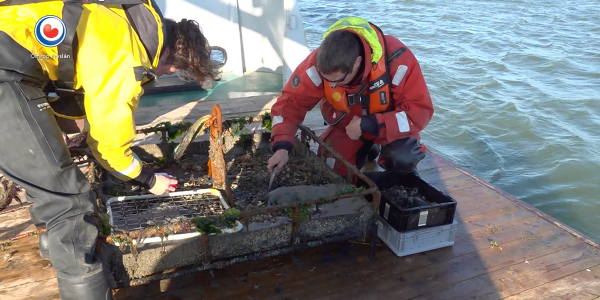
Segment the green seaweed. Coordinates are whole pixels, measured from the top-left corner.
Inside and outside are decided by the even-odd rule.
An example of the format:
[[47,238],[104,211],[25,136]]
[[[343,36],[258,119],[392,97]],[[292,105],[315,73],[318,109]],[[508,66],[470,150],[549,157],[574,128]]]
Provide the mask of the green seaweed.
[[111,231],[112,227],[110,225],[110,215],[108,214],[103,214],[101,218],[101,231],[100,231],[103,236],[107,236],[111,235],[112,229]]
[[272,130],[272,122],[271,115],[269,112],[265,112],[263,116],[262,124],[263,126],[264,127],[270,131]]
[[235,227],[236,222],[239,218],[240,214],[240,210],[235,208],[230,208],[226,210],[224,215],[217,216],[213,217],[198,217],[191,220],[191,223],[195,225],[195,230],[203,234],[221,234],[222,232],[221,228],[231,228]]
[[[304,203],[305,202],[299,202],[298,207],[299,207],[298,214],[298,221],[302,221],[308,218],[309,216],[308,212],[312,205]],[[282,212],[286,214],[292,219],[293,219],[293,209],[288,207],[282,207]]]
[[344,187],[336,192],[336,196],[340,196],[350,194],[358,194],[364,192],[366,189],[363,187],[357,187],[353,185],[345,185]]
[[196,231],[206,235],[214,234],[218,234],[222,233],[222,231],[214,226],[216,222],[212,218],[204,217],[198,217],[193,219],[192,218],[192,223],[196,224],[195,225]]

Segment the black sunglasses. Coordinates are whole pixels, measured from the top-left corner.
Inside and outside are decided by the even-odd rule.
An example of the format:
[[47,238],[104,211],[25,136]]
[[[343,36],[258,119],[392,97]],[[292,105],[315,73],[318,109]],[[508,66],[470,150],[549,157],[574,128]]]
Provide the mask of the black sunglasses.
[[336,80],[329,80],[326,78],[321,74],[321,78],[322,76],[324,80],[330,83],[334,83],[335,85],[333,86],[334,90],[338,83],[339,83],[345,80],[348,75],[350,74],[353,68],[353,66],[351,66],[347,71],[344,76],[340,79]]

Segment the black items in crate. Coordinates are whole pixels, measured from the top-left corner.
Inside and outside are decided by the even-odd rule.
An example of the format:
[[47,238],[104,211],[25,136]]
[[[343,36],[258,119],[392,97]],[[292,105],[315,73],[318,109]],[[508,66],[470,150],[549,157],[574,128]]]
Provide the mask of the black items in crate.
[[[375,172],[363,173],[375,183],[381,192],[381,198],[379,210],[380,216],[390,225],[395,229],[400,232],[442,225],[453,224],[457,203],[454,199],[440,191],[423,180],[414,173],[404,173],[389,171]],[[393,199],[389,197],[391,188],[399,190]],[[357,185],[367,187],[366,183],[362,180],[358,180]],[[415,192],[414,188],[421,197],[411,196],[411,193]],[[372,197],[370,197],[369,201],[372,201]]]

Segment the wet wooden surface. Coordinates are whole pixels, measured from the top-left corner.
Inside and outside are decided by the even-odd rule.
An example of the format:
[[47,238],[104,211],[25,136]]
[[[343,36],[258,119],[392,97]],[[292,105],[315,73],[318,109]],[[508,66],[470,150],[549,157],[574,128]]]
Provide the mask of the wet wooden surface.
[[[397,257],[379,241],[376,261],[372,262],[368,259],[369,246],[350,242],[332,244],[260,261],[256,261],[115,291],[115,299],[144,299],[152,296],[161,299],[468,299],[472,298],[493,299],[594,299],[600,296],[600,250],[525,208],[465,173],[439,156],[429,155],[419,166],[421,177],[458,201],[456,216],[458,223],[454,246],[405,257]],[[0,254],[0,299],[57,299],[55,274],[48,262],[37,256],[37,237],[33,236],[15,241]],[[0,225],[3,235],[30,231],[33,225],[25,226],[29,210],[23,209],[0,217]],[[499,247],[492,247],[490,241],[495,241]]]
[[[5,211],[0,212],[0,243],[7,245],[0,254],[0,299],[7,300],[44,299],[42,300],[59,299],[56,283],[56,274],[51,266],[50,261],[39,257],[38,237],[30,233],[36,229],[31,220],[27,203],[23,197],[24,206],[18,205],[15,200]],[[21,235],[26,237],[10,241],[11,239]]]
[[[439,156],[430,153],[418,166],[421,177],[456,200],[458,204],[455,218],[458,222],[454,246],[404,257],[397,257],[380,240],[375,262],[368,260],[369,246],[350,242],[331,244],[263,260],[244,263],[228,267],[115,291],[115,299],[399,299],[596,299],[600,297],[600,251],[597,245],[553,219],[473,176]],[[37,236],[31,236],[15,241],[0,254],[0,299],[58,299],[55,274],[48,261],[38,257]],[[0,234],[4,239],[33,229],[26,208],[7,214],[0,215]],[[319,126],[317,117],[313,116],[309,125]]]
[[[225,268],[122,290],[116,292],[116,299],[156,297],[163,299],[432,299],[592,299],[600,297],[600,250],[594,245],[588,244],[554,224],[553,220],[547,221],[517,200],[506,196],[435,154],[430,154],[419,166],[420,176],[458,201],[456,216],[458,223],[454,246],[405,257],[398,257],[379,241],[376,262],[368,260],[369,246],[349,242],[328,245],[270,259],[245,263]],[[491,241],[497,243],[498,247],[491,247]]]

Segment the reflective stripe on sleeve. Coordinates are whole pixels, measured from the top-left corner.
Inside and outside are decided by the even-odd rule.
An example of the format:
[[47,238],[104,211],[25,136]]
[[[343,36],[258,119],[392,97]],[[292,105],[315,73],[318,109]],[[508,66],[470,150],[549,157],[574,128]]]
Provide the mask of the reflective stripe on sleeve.
[[392,80],[392,84],[397,86],[397,84],[398,86],[404,77],[408,69],[408,67],[404,65],[399,65],[395,74]]
[[404,111],[396,113],[396,118],[398,126],[400,132],[408,132],[410,131],[410,127],[408,121],[406,113]]
[[314,65],[308,69],[306,71],[307,74],[313,83],[317,86],[321,85],[322,81]]

